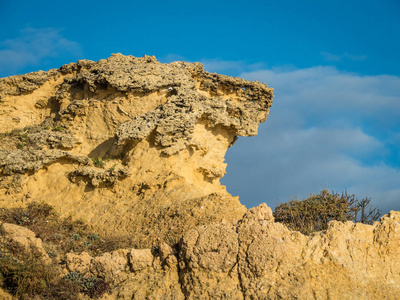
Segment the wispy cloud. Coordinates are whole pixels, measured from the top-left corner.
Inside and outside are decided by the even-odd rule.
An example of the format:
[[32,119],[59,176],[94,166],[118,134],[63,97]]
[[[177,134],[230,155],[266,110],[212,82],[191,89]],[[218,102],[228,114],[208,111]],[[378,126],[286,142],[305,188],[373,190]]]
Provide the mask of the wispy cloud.
[[173,53],[169,53],[169,54],[163,57],[159,58],[157,58],[160,62],[165,63],[170,63],[176,61],[182,61],[191,62],[184,57],[180,55]]
[[311,193],[318,193],[321,189],[328,188],[337,191],[346,190],[360,197],[369,196],[373,198],[374,205],[378,205],[385,212],[391,209],[400,210],[400,166],[399,161],[400,146],[397,142],[400,135],[400,77],[384,75],[376,76],[364,76],[339,71],[333,67],[318,67],[288,70],[271,69],[242,73],[240,76],[250,80],[265,82],[274,89],[275,98],[270,115],[266,122],[260,126],[259,135],[252,138],[239,138],[236,145],[229,150],[227,155],[228,173],[222,181],[231,193],[240,196],[242,202],[251,207],[265,201],[272,206],[280,201],[287,201],[291,196],[306,197]]
[[46,59],[58,57],[65,55],[72,55],[79,56],[81,53],[81,46],[76,42],[68,40],[61,34],[61,30],[53,28],[47,28],[37,29],[28,27],[20,31],[20,35],[12,39],[5,40],[0,42],[0,75],[17,72],[29,66],[35,66],[43,63]]
[[341,56],[332,54],[328,52],[321,52],[321,55],[326,61],[331,62],[337,62],[341,61],[342,57]]
[[363,61],[367,59],[367,56],[365,55],[355,55],[347,53],[345,53],[342,55],[333,54],[328,52],[320,52],[321,55],[326,61],[331,62],[339,62],[344,60],[359,61]]
[[243,61],[225,61],[218,59],[204,59],[199,61],[204,65],[204,69],[209,72],[215,72],[227,74],[247,72],[261,69],[267,66],[263,63],[248,64]]
[[[267,67],[265,63],[259,63],[249,64],[243,61],[229,61],[223,60],[216,58],[211,59],[203,59],[198,61],[204,65],[204,70],[212,73],[216,72],[230,75],[237,74],[244,72],[249,72],[251,71],[263,69]],[[169,63],[175,61],[180,61],[193,62],[193,61],[183,56],[173,53],[171,53],[163,57],[159,58],[159,62],[160,61],[164,63]]]

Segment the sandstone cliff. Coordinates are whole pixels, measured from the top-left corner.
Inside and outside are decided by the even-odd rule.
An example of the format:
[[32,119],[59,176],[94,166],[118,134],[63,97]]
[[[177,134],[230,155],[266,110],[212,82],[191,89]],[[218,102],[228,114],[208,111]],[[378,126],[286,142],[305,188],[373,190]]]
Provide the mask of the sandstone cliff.
[[256,135],[259,123],[266,120],[272,101],[272,90],[264,84],[204,72],[201,64],[180,62],[161,64],[153,57],[137,58],[118,54],[97,62],[83,60],[63,66],[59,69],[0,79],[0,125],[3,136],[0,148],[0,205],[7,206],[23,205],[30,201],[44,201],[56,207],[59,212],[83,219],[105,233],[127,233],[135,238],[138,246],[149,246],[157,240],[163,240],[166,236],[179,237],[183,232],[210,221],[238,220],[246,210],[218,181],[225,173],[224,154],[238,136]]
[[[201,64],[180,62],[161,64],[153,57],[138,58],[117,54],[98,62],[83,60],[63,66],[59,69],[0,79],[0,209],[23,207],[32,202],[45,202],[55,207],[60,216],[71,216],[88,224],[101,235],[122,235],[131,241],[131,247],[95,255],[84,252],[68,252],[60,267],[63,274],[75,273],[105,279],[113,289],[104,299],[397,299],[400,293],[400,213],[392,212],[373,225],[331,222],[328,231],[307,236],[274,222],[271,210],[264,204],[247,211],[218,181],[225,173],[224,154],[239,136],[256,135],[259,123],[266,120],[272,101],[272,90],[264,84],[205,72]],[[1,228],[3,241],[42,253],[45,265],[49,259],[46,250],[32,232],[11,224],[3,224]],[[179,248],[173,247],[179,240]]]

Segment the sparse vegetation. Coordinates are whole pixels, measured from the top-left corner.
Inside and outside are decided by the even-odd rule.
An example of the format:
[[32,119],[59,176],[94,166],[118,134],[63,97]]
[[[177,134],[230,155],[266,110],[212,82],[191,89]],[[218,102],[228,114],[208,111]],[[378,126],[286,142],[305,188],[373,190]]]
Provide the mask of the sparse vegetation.
[[71,252],[79,253],[83,251],[89,252],[92,256],[122,248],[133,247],[132,241],[124,237],[102,237],[97,233],[93,232],[81,219],[73,221],[71,217],[61,218],[52,206],[45,203],[30,203],[27,208],[0,209],[0,224],[4,222],[11,223],[26,227],[33,231],[43,241],[43,245],[49,256],[53,259],[53,263],[44,265],[40,253],[24,254],[24,251],[19,251],[12,245],[8,245],[1,240],[2,234],[0,230],[0,286],[20,299],[77,299],[78,291],[95,299],[110,291],[110,285],[102,279],[93,277],[82,277],[78,283],[73,281],[73,274],[69,274],[69,277],[61,277],[59,263],[64,264],[66,253]]
[[20,133],[17,137],[17,147],[18,149],[22,149],[26,144],[30,143],[30,140],[27,134],[28,133]]
[[3,132],[5,133],[0,133],[0,140],[10,136],[12,135],[12,132]]
[[[28,255],[23,252],[25,251],[16,251],[14,250],[12,254],[13,255],[7,254],[0,255],[0,282],[1,286],[20,299],[32,299],[34,295],[38,295],[44,293],[49,286],[55,284],[55,279],[57,275],[55,269],[50,267],[43,263],[40,254],[37,253]],[[5,248],[10,245],[3,245],[3,249]],[[10,252],[5,249],[5,253]]]
[[44,246],[53,252],[57,253],[59,258],[63,259],[65,254],[69,252],[77,252],[88,251],[92,256],[122,248],[135,247],[133,241],[125,236],[113,236],[103,237],[97,233],[93,232],[90,227],[81,220],[74,220],[70,217],[62,218],[58,214],[53,207],[43,202],[39,203],[33,202],[25,208],[0,209],[0,222],[11,223],[26,227],[34,232],[38,238],[42,239]]
[[173,251],[173,254],[176,255],[179,253],[181,246],[180,241],[180,237],[171,235],[169,235],[165,238],[165,242],[170,246]]
[[21,141],[25,142],[29,140],[27,133],[24,133],[22,134],[18,137],[20,141]]
[[112,291],[109,284],[102,279],[98,278],[95,278],[91,276],[87,277],[82,276],[79,272],[70,272],[63,278],[70,282],[75,286],[83,293],[95,299],[101,297],[104,293]]
[[89,237],[88,235],[88,239],[92,240],[95,241],[93,240],[98,240],[99,239],[99,235],[96,233],[91,234]]
[[78,233],[74,233],[76,234],[70,234],[72,240],[81,240],[82,239]]
[[55,131],[64,131],[64,128],[62,127],[63,126],[58,125],[54,126],[52,130]]
[[103,159],[100,157],[96,158],[92,158],[92,160],[95,166],[99,168],[104,168],[105,163]]
[[317,231],[326,230],[329,222],[333,220],[345,222],[346,221],[359,222],[367,224],[371,224],[380,218],[381,214],[380,209],[370,207],[370,198],[359,200],[353,195],[348,195],[347,192],[340,194],[323,190],[319,195],[312,195],[308,198],[301,201],[295,199],[287,203],[282,203],[275,208],[274,215],[276,221],[283,223],[293,230],[297,230],[305,234],[310,234]]
[[116,164],[115,164],[107,170],[111,171],[110,172],[114,171],[116,166],[118,165]]

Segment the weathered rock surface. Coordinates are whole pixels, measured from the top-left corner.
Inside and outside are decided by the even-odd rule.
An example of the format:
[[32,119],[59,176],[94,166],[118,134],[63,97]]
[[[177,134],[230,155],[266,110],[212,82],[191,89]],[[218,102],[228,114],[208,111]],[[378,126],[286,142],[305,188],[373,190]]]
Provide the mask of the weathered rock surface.
[[14,224],[5,223],[0,225],[0,243],[10,245],[7,247],[15,249],[15,251],[25,253],[29,255],[40,255],[44,262],[49,261],[48,253],[43,249],[42,240],[36,237],[35,233],[28,229]]
[[0,299],[7,300],[13,300],[13,299],[12,295],[11,295],[2,289],[0,287]]
[[[106,299],[400,299],[400,212],[391,212],[372,225],[332,222],[327,231],[307,236],[274,222],[272,211],[264,204],[246,211],[237,198],[230,196],[218,181],[225,173],[224,154],[239,136],[256,135],[259,123],[266,120],[272,101],[272,91],[265,84],[204,72],[201,64],[180,62],[161,64],[153,57],[138,58],[117,54],[98,62],[84,60],[63,66],[59,69],[0,79],[0,208],[21,207],[32,201],[44,201],[56,208],[60,215],[83,219],[101,234],[124,235],[134,242],[131,248],[104,253],[95,257],[86,252],[66,254],[63,271],[101,278],[111,284],[112,292]],[[40,240],[30,230],[11,224],[3,224],[1,237],[23,249],[35,249],[48,258]],[[0,297],[9,297],[1,289]]]
[[176,255],[167,244],[161,244],[159,253],[153,257],[150,249],[126,249],[104,254],[94,259],[84,252],[79,255],[69,254],[67,260],[68,270],[103,277],[113,284],[113,299],[120,299],[367,299],[397,299],[400,294],[400,212],[391,212],[373,225],[331,222],[328,231],[308,236],[290,230],[280,223],[275,223],[270,208],[263,204],[247,211],[241,220],[234,224],[227,222],[214,223],[200,226],[185,233],[182,239],[180,252]]
[[398,299],[400,292],[400,212],[391,212],[373,225],[355,224],[351,222],[343,223],[332,221],[327,231],[308,236],[288,230],[284,225],[274,222],[270,208],[263,204],[258,207],[250,209],[233,229],[231,224],[213,224],[205,225],[185,234],[182,241],[182,249],[179,255],[183,290],[192,299]]
[[84,60],[63,66],[59,69],[0,79],[0,125],[2,133],[2,142],[0,146],[0,205],[10,207],[33,201],[46,201],[64,214],[87,220],[103,234],[127,234],[134,237],[138,246],[150,246],[168,238],[178,238],[186,231],[211,221],[238,220],[246,210],[218,181],[225,173],[224,155],[238,135],[249,136],[256,134],[259,123],[266,120],[272,101],[272,90],[264,84],[205,72],[199,63],[176,62],[162,65],[153,57],[146,56],[139,58],[117,54],[98,62]]

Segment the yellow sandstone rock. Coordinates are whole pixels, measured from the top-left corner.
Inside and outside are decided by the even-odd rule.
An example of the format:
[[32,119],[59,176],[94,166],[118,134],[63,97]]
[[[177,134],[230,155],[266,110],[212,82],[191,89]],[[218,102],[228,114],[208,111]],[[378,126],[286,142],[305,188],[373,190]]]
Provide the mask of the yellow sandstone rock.
[[0,206],[7,207],[26,205],[31,201],[44,201],[55,207],[58,212],[85,220],[101,233],[130,235],[142,247],[158,244],[159,240],[178,239],[187,230],[212,221],[238,220],[246,210],[218,181],[225,173],[224,155],[238,135],[255,135],[260,122],[265,121],[272,103],[272,91],[265,84],[204,72],[201,64],[180,62],[161,64],[153,57],[146,56],[138,58],[117,54],[98,62],[83,60],[46,72],[40,72],[0,79],[0,125],[3,136],[0,148]]

